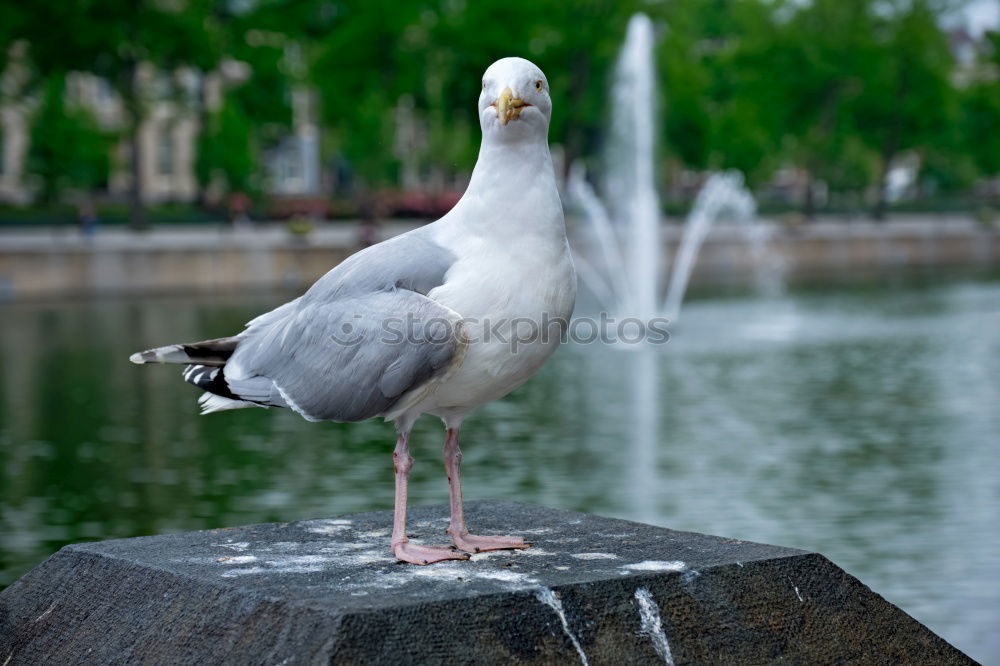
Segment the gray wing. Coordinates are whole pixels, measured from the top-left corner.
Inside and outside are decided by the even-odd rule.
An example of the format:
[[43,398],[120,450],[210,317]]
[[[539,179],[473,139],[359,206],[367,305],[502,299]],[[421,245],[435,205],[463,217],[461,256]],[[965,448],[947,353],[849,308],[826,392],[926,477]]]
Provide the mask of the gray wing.
[[259,394],[263,379],[280,395],[281,401],[311,420],[357,421],[384,414],[406,393],[426,383],[447,370],[462,343],[458,314],[428,298],[425,294],[444,281],[444,276],[453,261],[452,255],[419,234],[405,234],[358,253],[324,276],[302,297],[250,322],[225,370],[226,381],[237,396],[243,386]]
[[428,238],[429,227],[423,227],[372,246],[352,255],[317,281],[300,299],[305,302],[335,300],[342,297],[390,289],[404,289],[425,295],[444,282],[445,275],[456,259],[454,255]]

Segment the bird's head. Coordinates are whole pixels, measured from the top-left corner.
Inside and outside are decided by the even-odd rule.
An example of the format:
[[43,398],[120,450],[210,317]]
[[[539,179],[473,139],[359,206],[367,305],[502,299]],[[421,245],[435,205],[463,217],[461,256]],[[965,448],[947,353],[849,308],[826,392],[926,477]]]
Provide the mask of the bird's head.
[[516,57],[507,57],[494,62],[484,73],[479,101],[479,117],[484,136],[494,135],[501,140],[516,140],[537,136],[546,137],[551,113],[551,102],[547,79],[540,69],[528,60]]

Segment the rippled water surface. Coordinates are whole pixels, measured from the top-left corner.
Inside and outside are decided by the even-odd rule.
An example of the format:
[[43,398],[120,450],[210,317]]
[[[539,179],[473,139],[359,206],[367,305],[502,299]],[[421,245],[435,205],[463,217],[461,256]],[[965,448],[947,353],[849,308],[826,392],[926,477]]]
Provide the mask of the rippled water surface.
[[[965,282],[928,288],[858,289],[793,295],[783,300],[711,299],[689,302],[669,344],[643,353],[598,345],[566,345],[532,381],[510,397],[477,411],[463,431],[466,498],[497,497],[641,520],[668,526],[820,551],[981,662],[1000,663],[1000,315],[1000,283]],[[197,417],[196,390],[182,383],[178,367],[135,367],[126,361],[130,352],[158,344],[215,337],[235,332],[248,318],[286,299],[285,295],[237,301],[158,299],[0,306],[0,585],[8,584],[62,545],[76,541],[301,518],[392,507],[392,428],[388,423],[311,424],[284,410],[247,410]],[[448,489],[440,462],[441,426],[425,417],[414,432],[413,503],[445,503]]]

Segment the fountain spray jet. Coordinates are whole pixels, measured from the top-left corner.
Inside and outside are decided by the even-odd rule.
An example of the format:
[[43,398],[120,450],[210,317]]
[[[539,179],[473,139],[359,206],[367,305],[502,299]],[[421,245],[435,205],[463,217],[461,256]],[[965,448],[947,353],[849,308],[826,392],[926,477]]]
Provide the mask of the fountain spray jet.
[[653,64],[654,35],[652,21],[645,14],[636,14],[629,21],[625,41],[616,66],[613,91],[614,113],[605,187],[611,210],[620,212],[625,218],[614,220],[619,227],[628,229],[626,241],[627,273],[630,286],[625,305],[631,314],[644,318],[654,317],[657,313],[657,285],[659,281],[661,248],[660,219],[660,203],[656,192],[654,170],[655,71]]
[[[738,171],[732,170],[711,175],[700,191],[688,216],[680,245],[676,253],[666,298],[662,307],[662,314],[672,321],[676,321],[700,247],[714,221],[728,213],[734,221],[751,226],[756,219],[756,203],[752,195],[743,185],[743,175]],[[760,245],[767,240],[762,234],[750,232],[751,249],[756,263],[762,257],[765,249]]]
[[660,261],[665,252],[661,223],[660,203],[655,188],[655,103],[654,34],[652,22],[643,13],[632,16],[615,70],[610,141],[608,145],[604,188],[607,205],[595,194],[579,164],[570,169],[568,197],[581,208],[586,226],[586,247],[574,259],[581,278],[605,309],[617,315],[647,318],[663,316],[675,322],[703,240],[716,220],[726,215],[746,229],[755,266],[759,268],[767,258],[767,229],[756,223],[756,205],[738,170],[714,174],[703,185],[687,219],[665,296],[659,290],[664,271]]

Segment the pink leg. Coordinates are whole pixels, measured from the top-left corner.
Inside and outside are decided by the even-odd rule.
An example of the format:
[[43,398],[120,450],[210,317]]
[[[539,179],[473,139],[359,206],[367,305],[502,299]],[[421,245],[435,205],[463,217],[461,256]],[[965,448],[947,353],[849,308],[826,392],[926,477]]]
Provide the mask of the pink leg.
[[424,565],[448,559],[468,559],[470,555],[445,547],[435,547],[410,544],[405,530],[408,477],[413,461],[408,449],[408,432],[399,433],[393,456],[395,475],[395,499],[393,528],[391,544],[393,553],[397,559],[414,564]]
[[459,428],[448,428],[444,450],[445,466],[449,481],[451,520],[447,531],[456,547],[467,552],[477,552],[504,549],[521,549],[531,547],[521,537],[509,536],[479,536],[470,534],[465,523],[460,477],[460,467],[462,456],[459,446]]

